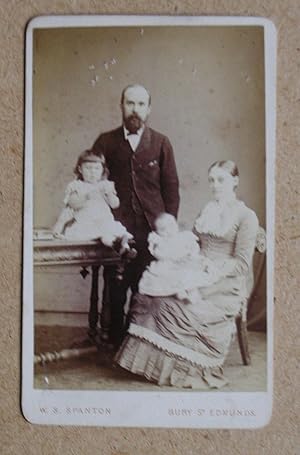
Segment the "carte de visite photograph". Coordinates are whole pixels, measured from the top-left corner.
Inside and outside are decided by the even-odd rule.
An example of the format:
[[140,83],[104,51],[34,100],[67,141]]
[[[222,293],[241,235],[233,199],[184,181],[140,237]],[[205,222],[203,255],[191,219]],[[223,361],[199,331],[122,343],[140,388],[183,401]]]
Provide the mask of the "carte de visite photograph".
[[274,195],[276,39],[273,23],[262,18],[139,16],[46,16],[34,18],[28,25],[26,36],[24,236],[22,373],[22,406],[24,417],[35,424],[217,428],[255,428],[269,422],[272,406]]

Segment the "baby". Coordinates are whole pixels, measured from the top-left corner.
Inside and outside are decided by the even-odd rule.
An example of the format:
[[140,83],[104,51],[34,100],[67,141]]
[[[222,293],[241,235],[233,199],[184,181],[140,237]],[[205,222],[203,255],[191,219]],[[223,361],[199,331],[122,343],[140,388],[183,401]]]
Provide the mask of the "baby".
[[217,274],[213,265],[209,260],[201,255],[197,238],[191,231],[182,231],[180,232],[175,218],[171,214],[164,213],[157,218],[155,225],[156,231],[149,234],[148,240],[150,252],[155,259],[147,268],[143,274],[139,284],[139,293],[154,296],[162,296],[175,295],[182,300],[186,299],[192,302],[199,296],[197,289],[208,285],[217,280]]
[[84,241],[100,239],[104,245],[111,247],[116,241],[120,242],[120,252],[122,253],[130,249],[128,242],[133,237],[120,222],[115,221],[111,209],[115,209],[119,207],[120,202],[115,189],[114,183],[108,180],[108,171],[105,162],[104,156],[95,155],[92,151],[87,150],[80,154],[74,171],[76,178],[67,185],[64,201],[65,206],[53,228],[53,233],[55,237]]

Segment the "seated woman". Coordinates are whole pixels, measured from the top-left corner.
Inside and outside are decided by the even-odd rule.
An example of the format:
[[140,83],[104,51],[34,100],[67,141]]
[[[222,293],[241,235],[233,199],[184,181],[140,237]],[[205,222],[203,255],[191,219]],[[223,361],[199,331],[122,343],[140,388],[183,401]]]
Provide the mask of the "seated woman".
[[207,286],[197,288],[197,300],[194,293],[192,302],[177,295],[155,296],[136,294],[130,309],[128,333],[116,356],[116,360],[120,366],[159,385],[170,385],[178,387],[207,388],[218,388],[228,383],[223,375],[222,367],[226,358],[235,329],[235,317],[239,313],[243,299],[247,296],[247,277],[252,265],[252,260],[258,228],[258,221],[255,213],[236,197],[235,191],[238,185],[239,179],[237,166],[231,161],[218,161],[210,167],[208,173],[209,184],[214,199],[206,205],[194,224],[194,232],[199,239],[201,254],[213,261],[222,273],[216,282]]

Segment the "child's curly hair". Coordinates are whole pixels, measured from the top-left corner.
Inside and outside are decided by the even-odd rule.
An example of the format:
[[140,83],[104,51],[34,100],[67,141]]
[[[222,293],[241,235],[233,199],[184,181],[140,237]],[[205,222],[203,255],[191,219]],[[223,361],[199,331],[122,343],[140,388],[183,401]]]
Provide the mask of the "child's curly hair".
[[105,158],[102,154],[98,155],[93,152],[93,150],[84,150],[79,156],[76,165],[74,169],[74,172],[78,180],[83,180],[82,174],[80,168],[83,163],[88,162],[99,162],[103,165],[103,170],[102,179],[107,179],[109,174],[108,168],[107,167]]

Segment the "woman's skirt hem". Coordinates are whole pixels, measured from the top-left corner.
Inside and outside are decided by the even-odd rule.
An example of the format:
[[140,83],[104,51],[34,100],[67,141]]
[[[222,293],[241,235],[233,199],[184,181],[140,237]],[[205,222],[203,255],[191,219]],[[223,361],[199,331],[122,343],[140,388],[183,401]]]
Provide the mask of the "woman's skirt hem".
[[222,365],[215,366],[211,367],[201,366],[187,360],[170,352],[165,351],[147,340],[128,334],[115,357],[115,361],[122,367],[130,372],[144,377],[148,380],[162,386],[172,386],[180,388],[189,388],[202,390],[215,389],[221,388],[228,383],[223,374]]

